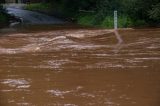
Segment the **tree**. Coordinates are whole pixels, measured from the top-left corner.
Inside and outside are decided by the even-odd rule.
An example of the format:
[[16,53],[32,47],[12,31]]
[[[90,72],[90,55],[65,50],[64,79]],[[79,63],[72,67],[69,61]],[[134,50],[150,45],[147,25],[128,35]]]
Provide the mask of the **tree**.
[[150,17],[151,16],[155,16],[155,13],[156,15],[158,11],[156,11],[156,7],[158,10],[158,5],[157,5],[159,2],[159,0],[134,0],[129,4],[131,7],[130,9],[129,7],[129,12],[128,12],[133,19],[136,20],[144,20],[149,23],[153,21],[152,20]]
[[152,6],[153,7],[149,12],[150,18],[154,20],[160,20],[160,3],[157,4]]

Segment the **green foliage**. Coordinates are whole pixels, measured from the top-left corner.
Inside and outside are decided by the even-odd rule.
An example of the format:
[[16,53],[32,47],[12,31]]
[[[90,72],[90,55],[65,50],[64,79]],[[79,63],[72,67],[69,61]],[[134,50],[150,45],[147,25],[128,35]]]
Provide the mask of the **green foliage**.
[[[95,21],[97,21],[95,17],[97,16],[94,14],[82,14],[78,16],[78,24],[90,26],[94,25],[97,26],[107,28],[113,28],[114,26],[114,19],[113,15],[109,15],[105,17],[101,22],[100,20],[100,23],[95,25]],[[131,18],[125,15],[122,15],[118,17],[118,27],[123,28],[130,27],[134,25],[134,24],[131,19]],[[137,25],[136,26],[141,24],[145,24],[144,23],[139,21]]]
[[5,14],[0,13],[0,23],[4,23],[7,22],[7,18]]
[[113,16],[109,16],[105,17],[105,18],[101,24],[102,27],[109,28],[113,28],[114,24]]
[[78,24],[89,26],[92,26],[93,25],[94,15],[92,15],[86,14],[88,15],[80,16],[78,18]]
[[6,16],[5,11],[2,5],[0,5],[0,22],[1,24],[6,22],[7,21],[7,17]]
[[40,10],[44,10],[43,11],[47,10],[51,10],[53,8],[51,4],[47,3],[35,3],[33,4],[29,4],[25,6],[25,9],[30,10],[38,10],[36,11]]
[[[104,27],[109,27],[109,28],[113,27],[113,12],[114,10],[118,10],[119,16],[119,22],[118,20],[119,27],[123,27],[138,26],[152,25],[155,24],[155,25],[160,24],[160,5],[159,0],[119,0],[98,0],[100,1],[93,0],[95,1],[91,3],[96,3],[92,6],[96,7],[94,9],[92,8],[86,7],[90,10],[94,10],[96,14],[95,15],[93,20],[92,18],[92,24],[95,25],[100,25]],[[80,7],[82,8],[80,9],[88,10],[88,9]],[[88,1],[90,0],[86,0],[84,1]],[[85,16],[85,20],[87,19]],[[88,2],[87,2],[85,3],[90,3]],[[90,21],[89,23],[91,23]]]
[[2,5],[0,5],[0,27],[2,27],[8,25],[9,21],[9,16],[10,15],[6,14],[6,10],[4,9]]
[[157,4],[152,6],[153,7],[149,12],[150,18],[154,20],[160,20],[160,3]]
[[[39,8],[46,9],[47,9],[60,12],[62,14],[67,17],[74,18],[76,17],[79,23],[86,25],[86,24],[98,26],[111,27],[113,26],[113,11],[116,10],[118,11],[119,17],[119,27],[141,26],[148,25],[160,25],[160,4],[159,0],[46,0],[49,1],[52,6],[45,6],[45,4],[39,4],[36,6],[29,5],[29,9],[31,10]],[[94,14],[87,13],[82,15],[80,11],[82,10],[85,11],[94,11]]]
[[[126,16],[122,15],[124,16],[119,16],[118,19],[118,27],[121,28],[131,27],[133,24],[131,19],[127,16]],[[114,20],[113,16],[109,16],[105,17],[105,18],[101,25],[103,27],[110,28],[114,28]]]
[[158,23],[158,19],[157,18],[159,14],[158,9],[159,11],[159,7],[158,3],[159,5],[159,0],[132,0],[131,5],[130,3],[130,8],[128,8],[128,12],[131,17],[135,22],[139,22],[140,19],[142,24],[143,22],[144,24],[144,22],[148,24],[151,24],[155,22],[153,21],[157,21]]

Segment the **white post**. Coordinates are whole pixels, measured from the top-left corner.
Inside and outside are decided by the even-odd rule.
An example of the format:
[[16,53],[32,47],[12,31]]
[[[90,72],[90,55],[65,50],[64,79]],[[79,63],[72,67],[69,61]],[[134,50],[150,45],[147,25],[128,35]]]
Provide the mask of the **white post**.
[[114,32],[116,37],[118,41],[118,44],[120,44],[124,41],[123,40],[118,32],[118,18],[117,11],[114,11]]
[[117,11],[114,11],[114,29],[117,30],[118,26],[118,20],[117,15]]

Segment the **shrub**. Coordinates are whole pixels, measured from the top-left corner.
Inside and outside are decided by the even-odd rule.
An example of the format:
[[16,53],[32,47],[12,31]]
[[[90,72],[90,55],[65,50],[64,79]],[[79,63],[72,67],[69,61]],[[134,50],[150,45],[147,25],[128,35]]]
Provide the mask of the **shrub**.
[[51,4],[47,3],[32,3],[34,4],[29,4],[25,6],[25,9],[30,10],[44,11],[48,11],[52,9],[53,8]]
[[93,24],[94,16],[95,15],[85,15],[83,16],[79,16],[78,20],[78,24],[89,26],[91,26]]
[[4,6],[0,5],[0,27],[1,27],[5,26],[9,24],[9,16],[6,12],[6,10],[2,7]]

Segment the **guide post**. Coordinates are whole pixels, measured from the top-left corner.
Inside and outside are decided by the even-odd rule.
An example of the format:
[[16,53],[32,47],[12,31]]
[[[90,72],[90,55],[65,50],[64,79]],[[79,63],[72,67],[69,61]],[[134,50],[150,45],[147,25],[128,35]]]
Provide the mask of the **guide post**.
[[123,41],[119,33],[118,32],[118,18],[117,11],[114,11],[114,32],[116,37],[118,41],[118,45],[122,43]]
[[117,30],[118,26],[118,20],[117,15],[117,11],[114,11],[114,29]]

